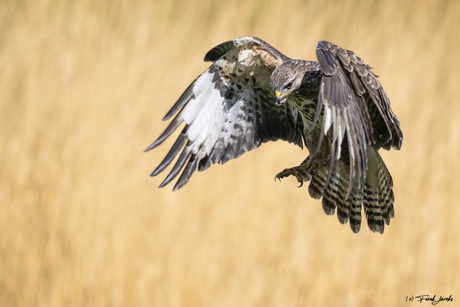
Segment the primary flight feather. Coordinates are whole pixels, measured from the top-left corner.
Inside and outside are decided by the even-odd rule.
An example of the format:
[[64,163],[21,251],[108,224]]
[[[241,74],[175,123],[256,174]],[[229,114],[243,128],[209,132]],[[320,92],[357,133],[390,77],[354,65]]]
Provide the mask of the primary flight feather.
[[310,181],[308,191],[312,198],[321,199],[325,213],[331,215],[336,211],[340,223],[350,222],[351,229],[356,233],[360,231],[362,206],[370,229],[382,233],[394,215],[392,181],[391,176],[378,152],[379,148],[390,149],[400,149],[403,138],[398,119],[392,111],[389,100],[375,74],[355,53],[325,41],[317,42],[316,49],[318,62],[291,59],[261,39],[254,37],[245,37],[222,43],[206,53],[205,60],[214,63],[189,86],[162,120],[167,120],[175,115],[164,132],[145,151],[153,149],[159,145],[185,122],[185,126],[165,158],[153,172],[152,176],[158,175],[179,155],[173,167],[159,187],[164,187],[179,175],[174,191],[185,185],[195,170],[203,171],[215,163],[224,163],[268,141],[285,140],[301,147],[306,146],[310,154],[299,166],[287,168],[274,177],[280,179],[291,175],[296,177],[300,184]]

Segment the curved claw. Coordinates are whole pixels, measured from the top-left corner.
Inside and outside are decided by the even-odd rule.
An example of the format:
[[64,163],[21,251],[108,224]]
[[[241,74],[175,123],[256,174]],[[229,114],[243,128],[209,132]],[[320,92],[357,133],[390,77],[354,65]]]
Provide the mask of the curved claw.
[[280,182],[282,178],[290,176],[295,176],[297,180],[300,184],[298,187],[299,188],[303,186],[303,180],[302,178],[295,170],[291,169],[286,169],[276,175],[274,179],[276,183],[276,179],[278,179]]
[[281,179],[289,175],[284,174],[286,173],[286,170],[284,170],[281,172],[274,176],[275,183],[277,178],[281,183]]

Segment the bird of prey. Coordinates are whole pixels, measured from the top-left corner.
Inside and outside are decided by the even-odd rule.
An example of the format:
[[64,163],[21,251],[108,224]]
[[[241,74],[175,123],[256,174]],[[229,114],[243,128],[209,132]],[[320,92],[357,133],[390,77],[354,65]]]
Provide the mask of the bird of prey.
[[349,222],[352,231],[356,233],[360,231],[362,206],[370,229],[381,234],[394,216],[394,199],[392,178],[379,153],[379,149],[400,149],[403,138],[398,119],[391,109],[390,102],[377,77],[363,60],[353,52],[326,41],[316,43],[317,62],[291,59],[258,37],[245,37],[225,42],[211,49],[205,56],[204,61],[214,62],[205,72],[196,78],[180,97],[163,119],[167,120],[177,113],[157,140],[145,150],[150,150],[158,146],[184,122],[184,127],[167,155],[151,175],[159,175],[179,153],[176,163],[159,187],[164,187],[181,173],[174,187],[174,191],[185,185],[195,170],[203,171],[215,163],[224,163],[260,146],[264,142],[282,140],[307,148],[310,154],[299,166],[288,168],[276,175],[275,180],[294,175],[299,183],[310,182],[308,189],[310,196],[315,199],[322,199],[322,205],[326,214],[333,215],[336,209],[339,221],[343,224]]

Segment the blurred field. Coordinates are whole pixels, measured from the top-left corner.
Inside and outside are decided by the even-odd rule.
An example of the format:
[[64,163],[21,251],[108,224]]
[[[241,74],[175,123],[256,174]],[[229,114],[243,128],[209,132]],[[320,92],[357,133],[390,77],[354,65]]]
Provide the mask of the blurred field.
[[[0,306],[375,306],[430,305],[406,302],[406,297],[423,294],[453,296],[454,303],[441,302],[438,306],[453,306],[460,298],[459,164],[460,142],[459,102],[460,66],[460,3],[456,1],[236,1],[56,1],[5,1],[0,6]],[[258,35],[291,57],[315,60],[314,43],[324,38],[356,52],[379,73],[405,134],[403,150],[382,153],[395,181],[396,215],[383,236],[370,232],[365,224],[358,235],[323,212],[319,201],[310,199],[306,188],[297,189],[295,179],[274,183],[273,176],[284,168],[296,165],[308,154],[289,144],[267,144],[239,159],[194,175],[188,185],[174,194],[170,188],[156,189],[162,179],[148,176],[165,155],[173,140],[148,154],[142,152],[167,126],[160,120],[190,82],[209,65],[202,62],[205,52],[220,42],[247,35]]]

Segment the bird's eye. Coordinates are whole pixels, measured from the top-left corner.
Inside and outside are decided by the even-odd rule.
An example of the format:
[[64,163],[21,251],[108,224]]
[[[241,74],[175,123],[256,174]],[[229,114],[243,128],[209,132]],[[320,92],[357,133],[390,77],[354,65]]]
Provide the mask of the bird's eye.
[[291,89],[293,85],[292,82],[290,82],[284,87],[289,90],[290,89]]

